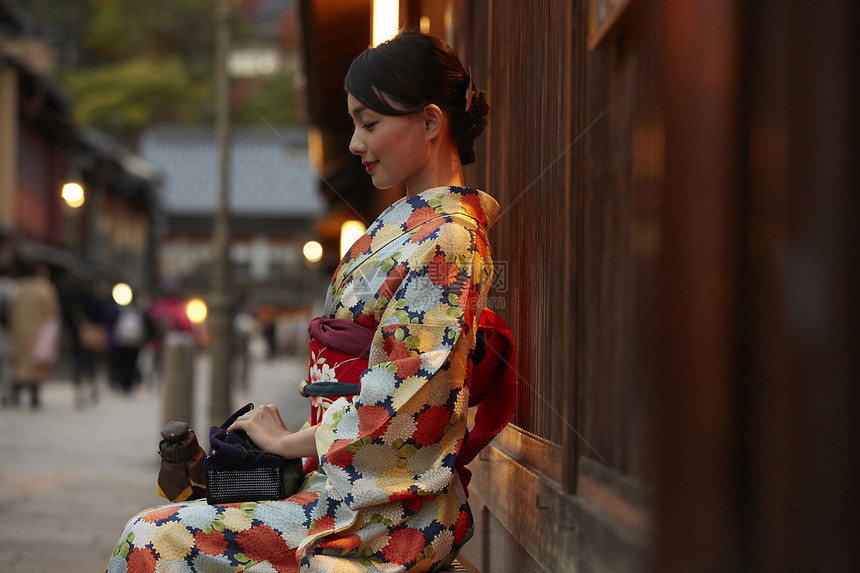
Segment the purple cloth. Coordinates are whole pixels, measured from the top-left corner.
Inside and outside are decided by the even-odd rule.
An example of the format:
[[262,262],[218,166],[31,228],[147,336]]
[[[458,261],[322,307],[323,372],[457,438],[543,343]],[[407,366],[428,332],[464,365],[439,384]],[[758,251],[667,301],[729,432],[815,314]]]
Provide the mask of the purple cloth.
[[220,427],[212,426],[210,430],[210,452],[204,461],[204,469],[209,470],[250,469],[256,467],[286,467],[292,463],[291,461],[276,455],[263,452],[250,440],[245,432],[241,430],[236,430],[228,433],[227,428],[241,416],[253,409],[253,403],[249,403],[234,413]]
[[317,317],[311,320],[308,330],[310,336],[325,346],[350,355],[360,357],[366,360],[369,358],[369,352],[375,331],[371,328],[365,327],[347,319],[332,319],[321,317]]

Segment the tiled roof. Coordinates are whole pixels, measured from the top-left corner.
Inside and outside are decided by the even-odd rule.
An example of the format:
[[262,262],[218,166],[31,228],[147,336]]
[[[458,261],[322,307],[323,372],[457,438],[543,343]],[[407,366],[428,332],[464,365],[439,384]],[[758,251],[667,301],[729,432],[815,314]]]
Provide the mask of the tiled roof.
[[[233,127],[232,131],[230,204],[231,210],[235,215],[296,216],[314,216],[323,213],[323,200],[318,191],[307,156],[307,131],[302,129],[277,130],[266,128],[245,128]],[[207,214],[215,211],[218,203],[218,146],[214,129],[208,127],[188,126],[157,126],[147,130],[140,140],[139,155],[163,172],[164,180],[161,195],[161,207],[166,214]]]

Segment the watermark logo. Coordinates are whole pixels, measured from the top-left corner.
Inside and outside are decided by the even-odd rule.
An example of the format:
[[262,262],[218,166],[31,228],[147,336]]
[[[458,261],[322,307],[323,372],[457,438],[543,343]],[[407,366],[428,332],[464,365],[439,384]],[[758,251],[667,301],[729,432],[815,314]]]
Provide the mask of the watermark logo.
[[506,298],[499,296],[492,296],[488,297],[486,303],[484,307],[495,311],[500,310],[506,308]]
[[494,271],[491,286],[491,292],[500,293],[505,293],[508,289],[508,266],[506,261],[494,261]]

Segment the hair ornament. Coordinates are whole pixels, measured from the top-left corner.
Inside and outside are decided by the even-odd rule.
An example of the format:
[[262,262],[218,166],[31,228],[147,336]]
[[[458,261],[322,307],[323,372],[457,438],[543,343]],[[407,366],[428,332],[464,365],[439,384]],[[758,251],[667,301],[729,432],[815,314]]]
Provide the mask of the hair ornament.
[[470,65],[467,69],[464,79],[465,87],[465,110],[468,111],[472,103],[473,96],[474,90],[474,85],[471,79],[471,70]]

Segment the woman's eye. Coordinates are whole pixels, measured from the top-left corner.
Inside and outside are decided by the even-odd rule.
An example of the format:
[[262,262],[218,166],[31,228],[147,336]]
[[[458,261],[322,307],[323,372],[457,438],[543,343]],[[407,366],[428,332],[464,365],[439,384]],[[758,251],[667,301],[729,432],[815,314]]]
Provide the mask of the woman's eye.
[[370,122],[366,124],[363,125],[362,128],[369,131],[372,131],[373,127],[378,123],[374,121],[375,122]]

